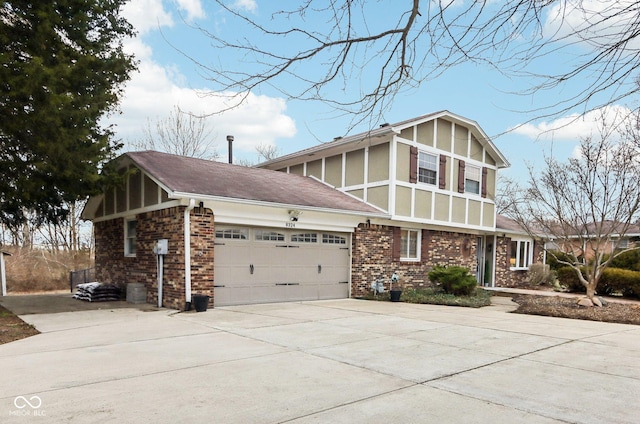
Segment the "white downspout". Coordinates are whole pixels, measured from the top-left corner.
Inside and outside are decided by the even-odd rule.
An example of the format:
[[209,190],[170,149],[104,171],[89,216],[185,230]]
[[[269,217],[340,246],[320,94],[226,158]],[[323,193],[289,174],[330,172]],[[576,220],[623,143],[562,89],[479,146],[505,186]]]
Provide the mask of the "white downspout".
[[185,256],[184,260],[185,266],[185,302],[186,300],[185,311],[190,309],[192,293],[191,292],[191,260],[190,237],[190,212],[195,208],[195,199],[189,199],[189,204],[184,213],[184,232]]
[[1,290],[0,295],[2,296],[7,296],[6,277],[5,266],[5,262],[4,258],[5,254],[4,252],[0,251],[0,272]]

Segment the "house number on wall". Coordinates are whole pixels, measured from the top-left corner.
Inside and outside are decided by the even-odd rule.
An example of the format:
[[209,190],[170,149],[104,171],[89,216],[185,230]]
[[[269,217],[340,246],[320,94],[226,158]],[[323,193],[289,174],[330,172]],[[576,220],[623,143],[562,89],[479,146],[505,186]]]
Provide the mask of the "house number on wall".
[[295,222],[286,222],[286,227],[289,228],[294,228],[296,227]]

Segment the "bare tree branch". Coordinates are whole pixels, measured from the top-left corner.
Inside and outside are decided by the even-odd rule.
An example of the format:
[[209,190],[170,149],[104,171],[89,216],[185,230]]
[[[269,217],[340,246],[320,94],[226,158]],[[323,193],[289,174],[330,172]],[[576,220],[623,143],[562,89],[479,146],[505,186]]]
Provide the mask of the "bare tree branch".
[[[553,104],[535,105],[530,111],[540,118],[563,114],[580,106],[588,111],[631,97],[640,90],[637,71],[640,60],[640,3],[630,0],[594,2],[582,0],[521,0],[505,2],[439,0],[435,1],[415,0],[394,3],[395,12],[390,16],[388,5],[364,0],[303,0],[289,8],[272,11],[269,19],[262,19],[223,0],[215,0],[224,14],[227,27],[242,28],[234,32],[197,27],[210,41],[213,49],[207,57],[218,57],[218,63],[191,56],[215,88],[208,94],[226,97],[229,110],[247,99],[248,93],[269,87],[277,90],[288,99],[325,102],[341,113],[354,114],[353,126],[369,118],[374,119],[391,106],[395,97],[441,75],[454,66],[467,62],[481,64],[510,77],[532,81],[530,89],[517,93],[531,95],[540,91],[564,91]],[[566,64],[543,65],[552,57],[562,57]],[[229,56],[240,60],[224,60]],[[380,18],[381,10],[388,14]]]
[[158,120],[153,128],[150,120],[147,120],[143,139],[134,142],[132,148],[140,150],[159,150],[178,155],[214,160],[220,156],[212,141],[212,131],[207,125],[205,118],[196,116],[190,113],[182,111],[177,105],[165,119]]
[[602,272],[616,256],[630,249],[620,249],[621,242],[640,214],[640,133],[637,119],[625,122],[623,128],[610,127],[603,118],[598,137],[581,140],[579,155],[563,163],[548,155],[545,160],[545,168],[541,171],[530,168],[528,186],[520,192],[518,201],[512,203],[510,214],[530,235],[550,240],[570,259],[558,261],[575,269],[576,274],[587,290],[587,295],[592,298]]

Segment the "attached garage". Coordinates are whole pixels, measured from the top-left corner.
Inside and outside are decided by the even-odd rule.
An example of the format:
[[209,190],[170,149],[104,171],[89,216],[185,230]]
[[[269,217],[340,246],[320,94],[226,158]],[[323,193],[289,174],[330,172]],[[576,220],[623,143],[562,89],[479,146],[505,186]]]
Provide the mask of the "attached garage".
[[[350,295],[352,234],[361,222],[389,216],[379,209],[310,177],[185,157],[150,151],[128,153],[117,159],[117,166],[125,177],[124,183],[91,198],[83,212],[83,217],[94,222],[96,241],[96,274],[99,281],[117,283],[143,283],[147,290],[147,301],[178,309],[189,308],[194,295],[207,295],[213,306],[307,300],[345,298]],[[165,247],[162,254],[158,248],[161,240]]]
[[216,262],[214,282],[215,294],[215,306],[257,303],[345,298],[349,297],[350,251],[350,234],[318,231],[260,227],[220,226],[216,230],[215,254]]

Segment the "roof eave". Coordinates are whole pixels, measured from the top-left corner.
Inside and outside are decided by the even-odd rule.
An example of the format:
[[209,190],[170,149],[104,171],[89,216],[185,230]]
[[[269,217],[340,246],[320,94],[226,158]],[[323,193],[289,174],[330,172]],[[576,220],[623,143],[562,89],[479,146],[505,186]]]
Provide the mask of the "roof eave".
[[337,148],[356,142],[375,137],[381,137],[390,134],[400,134],[394,127],[387,125],[382,127],[366,132],[340,138],[333,141],[324,143],[299,151],[286,155],[255,165],[258,168],[268,168],[273,165],[291,160],[303,156],[308,156],[330,148]]
[[360,211],[347,209],[340,209],[283,203],[262,201],[250,199],[232,198],[227,197],[175,191],[169,194],[169,198],[178,199],[195,199],[199,201],[207,201],[231,203],[244,205],[261,206],[294,209],[330,213],[336,213],[357,216],[362,216],[374,218],[390,218],[390,215],[383,211],[377,212]]

